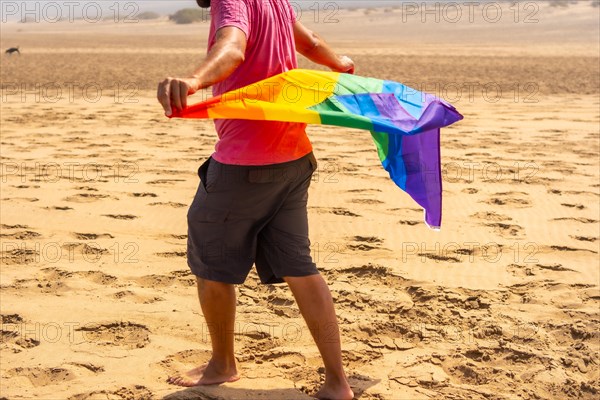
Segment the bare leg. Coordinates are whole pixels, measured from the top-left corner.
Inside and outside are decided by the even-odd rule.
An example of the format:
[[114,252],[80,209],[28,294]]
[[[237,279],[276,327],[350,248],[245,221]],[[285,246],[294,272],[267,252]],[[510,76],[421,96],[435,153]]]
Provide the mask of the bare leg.
[[341,353],[341,340],[332,298],[328,286],[320,274],[303,277],[284,277],[292,291],[301,312],[308,326],[323,359],[326,373],[325,383],[321,389],[317,392],[316,397],[320,399],[343,400],[352,399],[354,395],[350,387],[343,369]]
[[212,350],[212,356],[209,362],[191,370],[184,374],[168,378],[168,382],[176,385],[185,386],[208,385],[235,381],[239,379],[236,362],[234,355],[234,329],[236,302],[236,297],[234,285],[197,278],[198,293],[201,306],[211,338]]

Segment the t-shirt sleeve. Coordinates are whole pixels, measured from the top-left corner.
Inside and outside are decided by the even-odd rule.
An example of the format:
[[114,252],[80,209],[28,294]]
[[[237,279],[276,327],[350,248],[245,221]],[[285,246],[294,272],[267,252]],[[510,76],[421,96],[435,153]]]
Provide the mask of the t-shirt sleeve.
[[298,3],[291,4],[289,0],[284,0],[287,4],[289,15],[289,21],[293,24],[298,20],[297,17],[297,16],[296,8],[297,6],[299,11],[299,7]]
[[224,27],[229,26],[233,26],[242,30],[245,34],[247,38],[249,38],[250,32],[249,10],[246,2],[242,0],[220,0],[214,1],[211,8],[211,12],[215,28],[215,32]]

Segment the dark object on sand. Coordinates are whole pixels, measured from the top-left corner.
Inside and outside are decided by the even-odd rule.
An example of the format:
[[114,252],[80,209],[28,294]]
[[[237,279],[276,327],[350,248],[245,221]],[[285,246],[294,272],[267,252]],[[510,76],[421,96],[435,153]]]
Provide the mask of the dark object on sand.
[[15,47],[7,49],[5,53],[11,55],[14,53],[18,53],[20,55],[19,47]]

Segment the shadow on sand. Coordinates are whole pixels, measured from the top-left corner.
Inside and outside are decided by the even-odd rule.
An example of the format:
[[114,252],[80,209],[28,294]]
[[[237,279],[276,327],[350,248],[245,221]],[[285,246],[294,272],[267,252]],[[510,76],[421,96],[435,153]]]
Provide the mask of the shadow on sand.
[[[184,389],[164,396],[161,400],[259,400],[257,399],[271,400],[275,399],[282,400],[305,400],[316,399],[297,389],[293,388],[285,389],[266,389],[262,390],[258,389],[239,388],[235,388],[222,385],[216,386],[198,386]],[[375,380],[362,376],[358,379],[350,377],[350,383],[355,395],[354,399],[359,399],[366,390],[380,382],[379,378]]]

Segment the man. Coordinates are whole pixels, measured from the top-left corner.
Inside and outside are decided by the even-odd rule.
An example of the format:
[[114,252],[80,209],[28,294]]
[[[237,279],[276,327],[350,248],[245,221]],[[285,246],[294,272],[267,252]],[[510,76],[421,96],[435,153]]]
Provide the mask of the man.
[[[308,236],[307,195],[312,174],[316,167],[311,144],[305,132],[305,124],[231,119],[214,121],[219,138],[213,155],[199,169],[200,185],[188,213],[188,265],[197,278],[198,295],[212,341],[212,357],[209,362],[182,375],[168,378],[170,383],[185,386],[215,384],[239,380],[234,350],[235,284],[242,284],[254,263],[262,283],[269,284],[285,282],[289,285],[324,361],[326,380],[316,397],[324,399],[353,399],[353,394],[343,370],[339,329],[330,290],[311,259]],[[208,54],[191,78],[167,78],[158,86],[158,99],[169,117],[174,107],[180,110],[187,106],[187,96],[203,88],[213,86],[213,95],[218,95],[297,67],[296,50],[309,59],[335,71],[354,73],[354,64],[349,58],[337,56],[320,37],[297,21],[288,0],[212,0]],[[210,0],[197,0],[201,7],[210,7]]]

